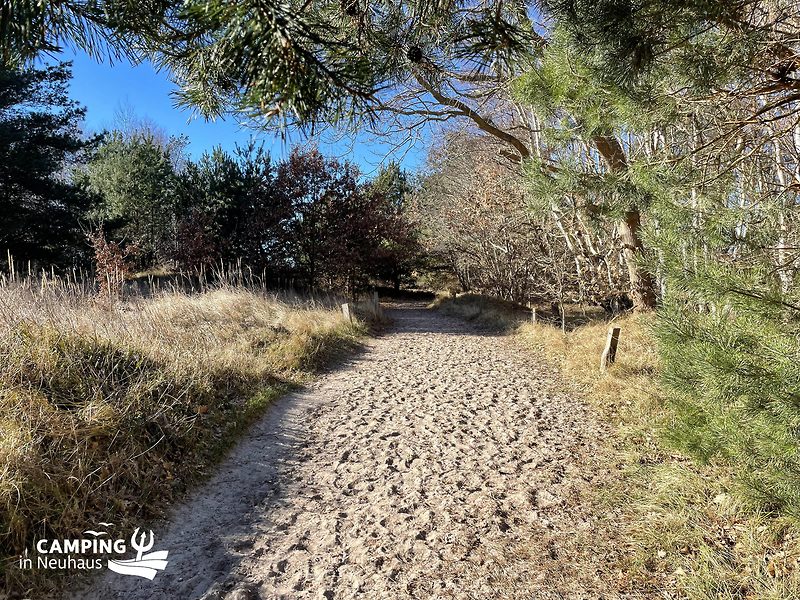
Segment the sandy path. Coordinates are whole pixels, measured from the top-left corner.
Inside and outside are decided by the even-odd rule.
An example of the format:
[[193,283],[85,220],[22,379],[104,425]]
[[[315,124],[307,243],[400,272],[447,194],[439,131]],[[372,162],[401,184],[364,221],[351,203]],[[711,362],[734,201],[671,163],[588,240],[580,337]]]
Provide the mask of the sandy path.
[[386,334],[369,342],[366,351],[306,390],[281,399],[234,450],[215,475],[188,503],[178,508],[165,531],[159,532],[154,550],[169,549],[171,564],[152,581],[111,573],[75,598],[144,600],[167,599],[331,598],[404,599],[451,598],[609,598],[593,568],[577,564],[572,552],[579,535],[591,526],[579,501],[589,479],[587,461],[602,430],[576,402],[558,389],[557,376],[504,341],[462,322],[415,306],[402,306],[389,311],[395,323]]

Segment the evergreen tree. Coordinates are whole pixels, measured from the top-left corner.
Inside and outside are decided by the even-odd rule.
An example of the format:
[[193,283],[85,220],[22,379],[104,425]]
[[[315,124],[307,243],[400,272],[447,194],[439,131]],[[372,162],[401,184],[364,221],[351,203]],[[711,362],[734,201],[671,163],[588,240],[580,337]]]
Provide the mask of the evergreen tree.
[[[281,275],[286,269],[286,237],[283,225],[290,216],[290,206],[285,194],[277,186],[275,180],[275,166],[265,148],[252,143],[246,146],[237,147],[232,156],[220,148],[204,154],[198,162],[189,164],[180,177],[179,195],[180,199],[179,220],[182,242],[178,243],[179,263],[193,267],[218,261],[229,262],[241,261],[258,271],[265,270],[274,275]],[[207,241],[201,256],[195,256],[200,239]]]
[[[661,227],[652,236],[655,247],[659,249],[667,292],[656,325],[664,367],[664,376],[673,391],[672,404],[676,416],[669,436],[675,444],[702,460],[723,459],[737,466],[744,492],[766,508],[800,516],[800,376],[800,297],[796,285],[785,286],[779,269],[788,269],[794,281],[798,266],[790,264],[777,268],[774,249],[781,244],[780,214],[787,218],[786,208],[780,195],[757,196],[734,180],[730,188],[700,190],[691,201],[683,194],[661,199],[658,206]],[[797,224],[799,198],[793,193],[791,219]]]
[[584,273],[593,279],[610,275],[608,263],[599,265],[597,245],[615,244],[624,258],[629,284],[629,294],[637,311],[655,309],[657,297],[653,275],[643,266],[647,253],[642,235],[649,199],[634,184],[635,145],[630,144],[630,134],[650,125],[651,120],[636,116],[631,101],[612,85],[602,82],[595,74],[586,58],[576,50],[563,30],[555,29],[537,64],[514,82],[515,96],[532,108],[548,126],[537,133],[539,144],[537,154],[529,159],[527,172],[534,191],[533,196],[540,214],[551,214],[555,217],[574,215],[581,234],[600,235],[598,243],[587,247],[579,239],[565,240],[568,246],[576,249],[576,260],[585,261]]
[[135,132],[129,136],[118,132],[112,132],[88,165],[86,180],[90,191],[98,196],[101,203],[93,213],[94,217],[102,222],[109,233],[116,238],[136,246],[141,266],[149,267],[168,259],[172,252],[173,231],[176,212],[176,199],[175,192],[177,181],[174,164],[176,149],[175,143],[164,145],[147,132]]
[[16,260],[32,262],[42,267],[49,267],[54,264],[73,265],[85,259],[88,247],[81,229],[81,220],[90,203],[89,197],[71,181],[70,170],[84,162],[98,142],[96,138],[84,139],[79,128],[85,111],[67,97],[67,86],[70,76],[69,65],[63,64],[43,69],[0,69],[0,248],[11,253]]
[[[621,115],[623,125],[640,149],[627,179],[632,192],[647,198],[650,271],[659,274],[664,292],[656,326],[675,418],[669,435],[675,444],[703,460],[725,460],[736,466],[743,491],[769,509],[800,515],[800,396],[800,300],[797,289],[800,205],[797,185],[800,163],[798,106],[795,75],[798,50],[792,25],[800,16],[794,4],[761,2],[599,1],[564,0],[549,3],[571,34],[569,41],[585,58],[589,78],[611,93],[622,93],[634,109]],[[667,117],[648,136],[639,117],[655,110]]]
[[[630,91],[641,85],[648,85],[668,73],[674,77],[673,82],[701,89],[710,89],[724,81],[752,82],[768,73],[781,62],[790,58],[797,42],[791,28],[796,18],[796,7],[789,2],[740,0],[548,0],[546,4],[564,28],[568,29],[578,50],[590,53],[598,60],[598,74],[605,79],[628,85]],[[790,68],[785,75],[790,75],[796,69]]]

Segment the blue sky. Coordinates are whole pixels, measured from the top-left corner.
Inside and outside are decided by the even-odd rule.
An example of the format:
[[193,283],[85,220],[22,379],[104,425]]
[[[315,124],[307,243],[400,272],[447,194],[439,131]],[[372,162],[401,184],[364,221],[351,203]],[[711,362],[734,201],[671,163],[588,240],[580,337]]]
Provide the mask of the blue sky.
[[[305,141],[301,134],[290,132],[286,141],[275,135],[243,128],[232,118],[210,122],[198,117],[194,118],[190,110],[176,108],[171,93],[175,87],[165,74],[156,72],[150,63],[133,66],[127,62],[109,63],[98,63],[81,52],[66,51],[59,59],[73,61],[73,77],[70,90],[71,96],[87,108],[85,128],[88,132],[113,128],[120,113],[132,113],[136,118],[149,120],[171,135],[186,135],[190,141],[188,152],[194,159],[218,144],[227,150],[232,150],[236,143],[246,143],[253,137],[265,143],[275,158],[285,156],[295,142]],[[369,140],[364,135],[335,142],[319,142],[320,150],[326,154],[356,162],[366,176],[373,174],[390,149],[388,145]],[[395,157],[406,169],[413,171],[424,162],[424,148],[414,148]]]

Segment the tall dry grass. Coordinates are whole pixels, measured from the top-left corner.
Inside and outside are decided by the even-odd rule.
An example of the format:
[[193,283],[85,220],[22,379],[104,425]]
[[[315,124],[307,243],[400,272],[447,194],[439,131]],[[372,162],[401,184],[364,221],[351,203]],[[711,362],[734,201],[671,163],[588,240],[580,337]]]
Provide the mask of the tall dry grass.
[[345,321],[334,299],[314,300],[224,285],[192,296],[175,291],[112,303],[91,296],[84,287],[51,278],[0,285],[0,568],[7,592],[23,593],[33,584],[39,596],[47,593],[47,581],[34,581],[15,566],[14,559],[40,537],[74,538],[100,520],[122,525],[160,516],[164,508],[200,478],[236,435],[273,397],[302,380],[321,362],[355,344],[364,326]]
[[596,529],[593,550],[602,552],[609,543],[620,546],[608,554],[622,557],[609,566],[609,576],[619,577],[621,592],[641,592],[666,598],[768,600],[800,598],[800,529],[797,523],[779,515],[764,514],[737,494],[731,466],[721,463],[697,464],[673,449],[668,442],[672,416],[668,390],[661,384],[658,348],[650,331],[654,315],[626,315],[614,321],[622,329],[616,361],[605,374],[600,372],[599,363],[610,322],[596,314],[588,320],[582,310],[573,308],[568,331],[563,333],[556,319],[535,323],[518,307],[506,311],[506,303],[460,295],[457,299],[440,298],[437,304],[449,313],[485,322],[510,333],[515,341],[557,367],[576,394],[580,394],[610,426],[613,435],[607,442],[602,462],[610,467],[607,487],[597,490],[594,499],[598,522],[605,525]]

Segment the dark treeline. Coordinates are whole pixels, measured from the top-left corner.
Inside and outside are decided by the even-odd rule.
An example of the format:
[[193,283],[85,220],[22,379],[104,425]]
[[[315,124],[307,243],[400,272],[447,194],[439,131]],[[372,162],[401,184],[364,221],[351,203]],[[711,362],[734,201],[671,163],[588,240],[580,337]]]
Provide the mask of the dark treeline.
[[92,267],[98,243],[123,255],[129,271],[173,270],[210,272],[222,265],[237,264],[277,285],[356,290],[374,282],[399,286],[412,270],[417,254],[416,232],[406,215],[404,200],[410,188],[408,177],[395,163],[383,168],[373,180],[365,181],[354,164],[326,157],[314,148],[295,148],[285,160],[276,161],[254,141],[229,153],[217,147],[196,161],[186,159],[186,139],[167,136],[150,124],[131,125],[98,136],[86,137],[79,127],[85,111],[67,97],[68,65],[40,69],[4,70],[0,76],[0,246],[19,262],[32,264],[34,269]]

